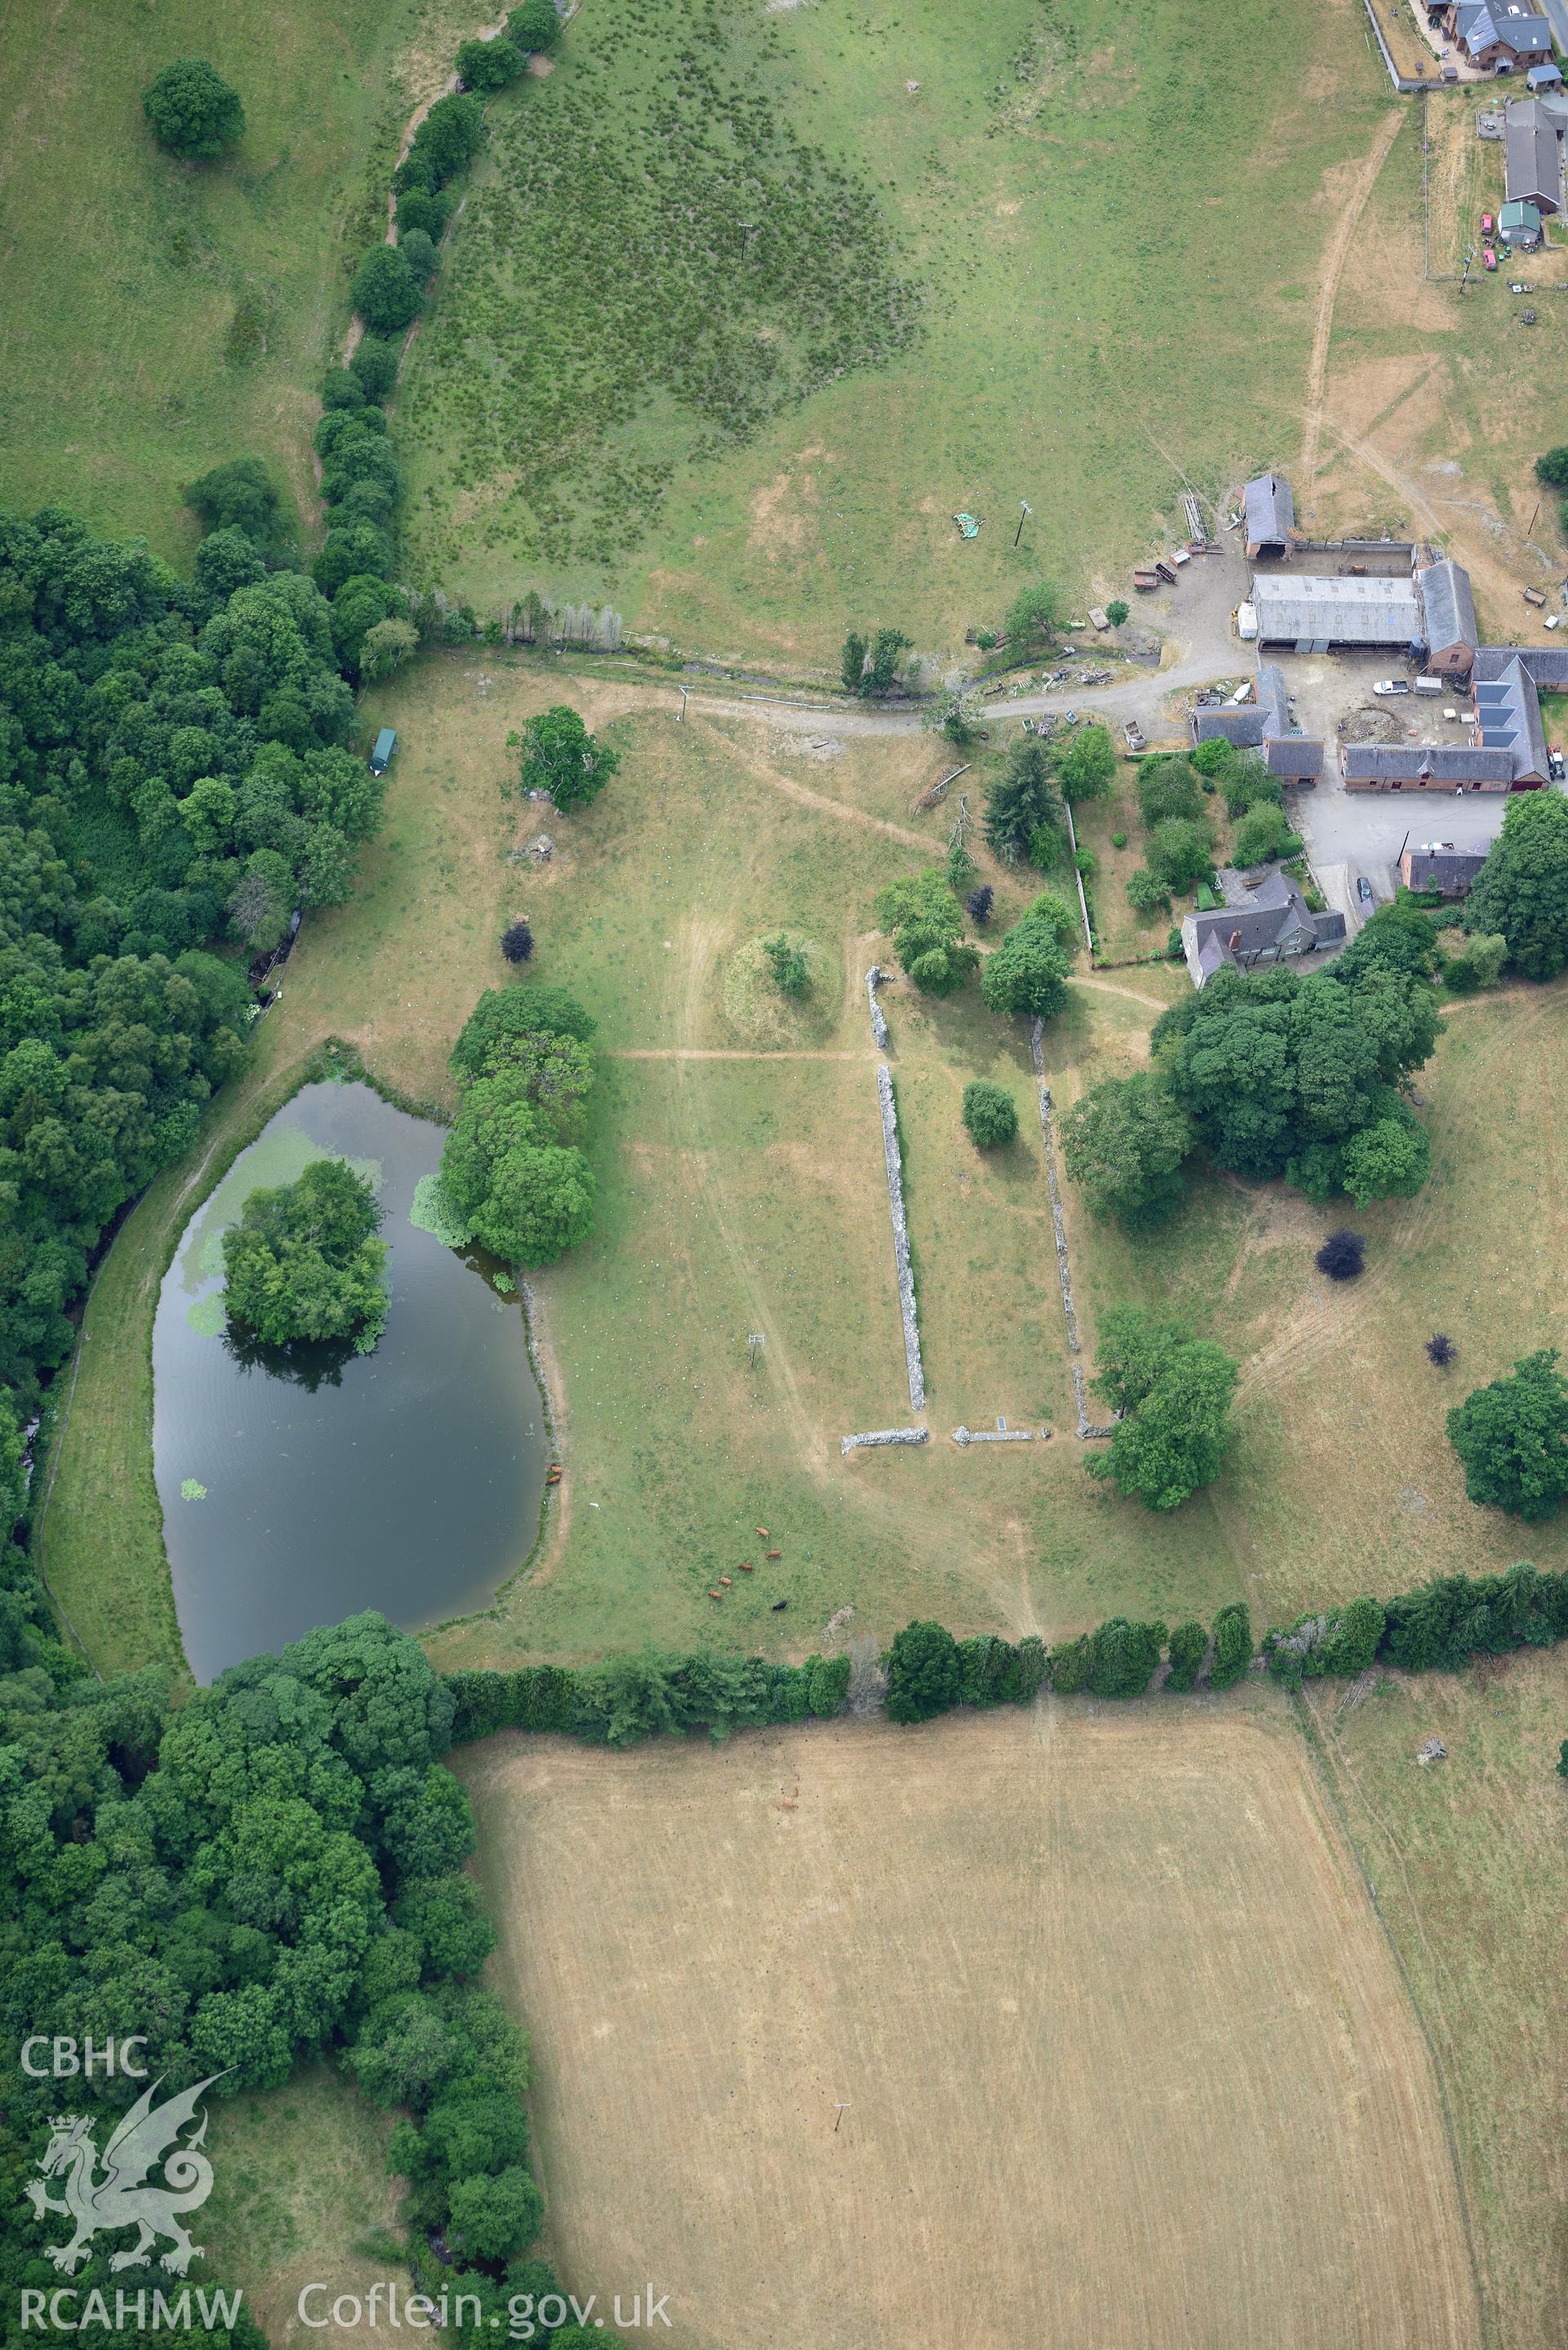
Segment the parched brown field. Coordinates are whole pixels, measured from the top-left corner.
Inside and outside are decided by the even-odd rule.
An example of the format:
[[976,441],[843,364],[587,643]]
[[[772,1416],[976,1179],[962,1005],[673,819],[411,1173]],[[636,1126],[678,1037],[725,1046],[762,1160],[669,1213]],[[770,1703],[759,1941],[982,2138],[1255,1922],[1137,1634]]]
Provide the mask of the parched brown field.
[[480,1871],[503,1936],[496,1980],[535,2037],[534,2109],[552,2254],[579,2297],[656,2282],[684,2350],[779,2350],[779,2345],[1149,2350],[1468,2350],[1481,2340],[1470,2251],[1429,2055],[1365,1888],[1330,1819],[1303,1741],[1269,1691],[1103,1712],[1058,1703],[904,1731],[845,1723],[744,1739],[719,1751],[662,1745],[623,1755],[504,1735],[459,1758],[481,1823]]

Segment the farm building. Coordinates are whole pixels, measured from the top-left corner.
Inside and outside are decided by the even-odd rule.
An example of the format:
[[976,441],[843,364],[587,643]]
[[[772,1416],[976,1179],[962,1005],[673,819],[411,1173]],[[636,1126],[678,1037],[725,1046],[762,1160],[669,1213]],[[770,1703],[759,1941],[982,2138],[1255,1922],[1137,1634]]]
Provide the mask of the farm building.
[[1259,574],[1252,581],[1251,598],[1257,612],[1261,643],[1293,646],[1301,652],[1324,652],[1335,647],[1406,647],[1425,640],[1420,600],[1414,580],[1346,576],[1322,577]]
[[1415,789],[1453,792],[1457,790],[1506,792],[1512,784],[1512,759],[1507,749],[1474,743],[1424,743],[1403,745],[1355,743],[1344,744],[1340,762],[1346,789],[1353,792]]
[[1516,202],[1503,204],[1498,217],[1498,233],[1503,243],[1514,251],[1534,251],[1542,245],[1543,235],[1542,215],[1536,205],[1531,203]]
[[1549,781],[1549,763],[1536,682],[1521,660],[1516,657],[1501,669],[1498,675],[1477,679],[1474,689],[1480,744],[1506,754],[1511,762],[1510,789],[1536,789]]
[[1521,66],[1529,68],[1552,57],[1552,41],[1548,20],[1519,5],[1517,0],[1451,0],[1437,12],[1429,9],[1465,57],[1476,67],[1497,72],[1509,72]]
[[1469,573],[1451,560],[1445,557],[1427,567],[1417,577],[1426,622],[1419,633],[1428,649],[1428,671],[1460,679],[1469,676],[1480,638]]
[[1468,895],[1487,858],[1487,848],[1460,850],[1449,849],[1407,849],[1400,858],[1400,875],[1406,888],[1421,892],[1439,891],[1445,898],[1459,899]]
[[1324,774],[1324,746],[1322,739],[1288,733],[1266,739],[1264,745],[1265,762],[1269,774],[1285,785],[1303,788],[1314,788]]
[[1551,691],[1568,691],[1568,645],[1518,647],[1481,647],[1477,653],[1473,675],[1478,681],[1500,679],[1515,662],[1534,687]]
[[1535,98],[1510,102],[1505,110],[1505,196],[1508,203],[1532,203],[1543,214],[1555,214],[1563,209],[1563,133],[1555,112]]
[[1224,868],[1220,876],[1227,901],[1220,908],[1186,916],[1180,928],[1184,954],[1194,988],[1201,989],[1219,970],[1229,967],[1251,970],[1305,954],[1345,939],[1345,927],[1343,913],[1312,914],[1299,889],[1277,869],[1268,870],[1252,888],[1234,870]]
[[1285,552],[1294,525],[1293,497],[1287,483],[1271,474],[1249,480],[1243,491],[1246,537],[1245,551],[1249,558]]
[[1260,663],[1255,699],[1250,703],[1198,711],[1193,717],[1193,733],[1196,743],[1220,738],[1239,748],[1259,748],[1274,737],[1289,734],[1291,724],[1287,692],[1283,674],[1275,664]]

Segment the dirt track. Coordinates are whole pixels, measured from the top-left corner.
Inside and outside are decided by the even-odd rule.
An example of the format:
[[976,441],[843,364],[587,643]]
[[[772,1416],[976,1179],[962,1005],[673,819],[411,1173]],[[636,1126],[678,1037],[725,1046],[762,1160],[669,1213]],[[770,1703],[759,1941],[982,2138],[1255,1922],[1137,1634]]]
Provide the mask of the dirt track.
[[481,1820],[481,1872],[503,1935],[497,1981],[535,2034],[535,2125],[554,2249],[578,2296],[653,2280],[670,2296],[676,2350],[879,2350],[893,2342],[950,2350],[1473,2350],[1480,2338],[1470,2260],[1428,2059],[1362,1882],[1345,1857],[1283,1707],[1249,1698],[1093,1714],[1076,1706],[956,1719],[916,1731],[838,1726],[618,1755],[507,1735],[461,1759]]

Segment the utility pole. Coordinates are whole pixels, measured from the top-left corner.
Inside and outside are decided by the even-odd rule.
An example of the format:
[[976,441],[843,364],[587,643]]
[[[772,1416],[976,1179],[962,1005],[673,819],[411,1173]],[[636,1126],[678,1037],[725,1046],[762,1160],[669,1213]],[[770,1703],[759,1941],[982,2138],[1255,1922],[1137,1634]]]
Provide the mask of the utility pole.
[[1033,513],[1032,507],[1024,501],[1021,499],[1021,514],[1019,525],[1015,535],[1014,546],[1017,547],[1020,542],[1023,523]]
[[685,720],[689,690],[683,686],[679,689],[681,694],[682,702],[681,711],[678,715],[678,723]]
[[1526,535],[1527,542],[1532,538],[1535,524],[1539,516],[1541,502],[1538,498]]
[[840,2100],[837,2104],[834,2134],[837,2135],[841,2122],[843,2111],[847,2109],[850,2101]]

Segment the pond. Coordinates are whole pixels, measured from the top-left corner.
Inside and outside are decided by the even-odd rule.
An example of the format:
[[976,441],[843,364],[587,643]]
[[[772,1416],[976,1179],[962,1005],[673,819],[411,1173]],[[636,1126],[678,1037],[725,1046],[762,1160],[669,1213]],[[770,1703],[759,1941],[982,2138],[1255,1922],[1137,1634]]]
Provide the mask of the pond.
[[[372,1607],[409,1631],[486,1606],[531,1550],[537,1529],[548,1452],[545,1417],[518,1297],[497,1295],[485,1270],[410,1222],[417,1181],[438,1168],[443,1130],[389,1105],[365,1085],[322,1082],[302,1088],[241,1156],[187,1229],[162,1285],[154,1331],[154,1461],[180,1627],[192,1673],[204,1683],[230,1664]],[[344,1157],[374,1182],[383,1211],[391,1310],[374,1353],[358,1357],[345,1344],[275,1350],[248,1344],[223,1315],[222,1237],[253,1189],[289,1182],[322,1155]]]

